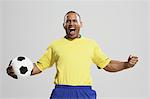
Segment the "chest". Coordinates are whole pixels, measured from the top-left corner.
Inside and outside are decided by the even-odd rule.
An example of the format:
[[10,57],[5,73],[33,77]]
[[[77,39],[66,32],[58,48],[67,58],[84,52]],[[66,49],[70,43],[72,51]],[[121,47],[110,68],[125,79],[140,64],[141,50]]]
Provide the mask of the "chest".
[[81,60],[81,58],[86,59],[92,58],[91,57],[93,53],[93,48],[91,44],[85,43],[67,43],[65,44],[61,44],[55,47],[54,46],[54,50],[58,59],[72,59],[72,58],[77,60],[78,59],[80,58]]

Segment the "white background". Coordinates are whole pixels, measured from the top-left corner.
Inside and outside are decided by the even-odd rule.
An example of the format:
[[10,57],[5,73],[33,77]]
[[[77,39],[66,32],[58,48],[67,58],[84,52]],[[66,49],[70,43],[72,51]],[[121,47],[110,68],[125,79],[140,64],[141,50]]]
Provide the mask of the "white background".
[[54,86],[53,82],[56,71],[55,70],[55,66],[43,72],[42,74],[31,77],[28,79],[24,79],[16,80],[9,77],[6,73],[6,69],[8,64],[10,60],[19,55],[25,55],[29,57],[33,62],[36,62],[44,52],[47,47],[49,43],[65,35],[65,32],[62,25],[64,16],[68,11],[73,10],[80,14],[83,22],[83,27],[81,31],[81,35],[86,37],[91,38],[97,41],[103,50],[110,58],[122,61],[126,61],[130,54],[136,54],[139,58],[139,62],[134,68],[126,70],[116,73],[109,73],[103,70],[98,70],[94,64],[92,65],[91,72],[93,80],[93,87],[97,92],[97,99],[149,99],[150,95],[149,91],[150,87],[148,82],[149,80],[149,65],[148,60],[149,52],[148,48],[149,40],[148,42],[149,34],[149,11],[150,9],[149,2],[145,0],[89,0],[83,0],[71,1],[67,0],[63,1],[57,0],[4,0],[0,2],[0,99],[48,99],[52,90]]

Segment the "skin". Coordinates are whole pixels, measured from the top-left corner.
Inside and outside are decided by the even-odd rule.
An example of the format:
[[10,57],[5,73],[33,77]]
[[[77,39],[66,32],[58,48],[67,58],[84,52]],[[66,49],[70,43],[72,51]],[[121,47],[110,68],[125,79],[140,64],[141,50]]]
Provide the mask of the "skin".
[[65,16],[65,20],[64,21],[63,26],[66,32],[66,38],[73,39],[80,37],[80,33],[79,35],[80,31],[81,26],[82,28],[82,23],[79,19],[79,16],[77,14],[73,13],[69,13],[69,14]]
[[[82,27],[82,23],[79,17],[76,13],[70,13],[66,15],[65,18],[63,25],[64,28],[66,32],[66,36],[64,36],[68,39],[71,39],[72,40],[80,37],[80,28]],[[134,67],[135,65],[138,61],[138,57],[136,56],[130,55],[127,60],[127,61],[124,62],[116,60],[111,60],[111,62],[103,69],[106,71],[111,72],[115,72],[122,71],[122,70]],[[9,65],[7,69],[7,71],[8,75],[9,75],[14,78],[17,79],[17,78],[12,67],[12,66]],[[39,70],[35,63],[34,64],[33,63],[34,67],[32,71],[31,75],[35,75],[40,73],[43,72]]]
[[135,65],[138,61],[138,57],[137,56],[133,56],[131,54],[126,62],[123,62],[115,60],[111,60],[111,62],[103,69],[109,72],[117,72],[125,69],[132,68],[134,65],[135,67]]

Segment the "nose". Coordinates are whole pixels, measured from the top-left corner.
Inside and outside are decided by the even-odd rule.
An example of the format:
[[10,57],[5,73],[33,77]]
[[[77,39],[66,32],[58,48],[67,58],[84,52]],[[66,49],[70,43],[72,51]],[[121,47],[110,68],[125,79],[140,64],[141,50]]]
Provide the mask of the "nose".
[[73,25],[75,23],[72,21],[70,21],[70,25]]

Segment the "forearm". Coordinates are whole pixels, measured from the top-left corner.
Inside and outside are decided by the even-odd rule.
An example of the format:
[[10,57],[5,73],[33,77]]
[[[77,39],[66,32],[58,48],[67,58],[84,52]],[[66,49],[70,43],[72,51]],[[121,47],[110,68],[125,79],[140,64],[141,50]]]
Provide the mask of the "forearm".
[[32,70],[31,75],[31,76],[34,75],[41,73],[42,71],[39,70],[35,63],[33,63],[34,67]]
[[112,72],[116,72],[129,68],[128,65],[130,64],[127,62],[123,62],[114,60],[110,60],[112,61],[104,68],[106,71]]

